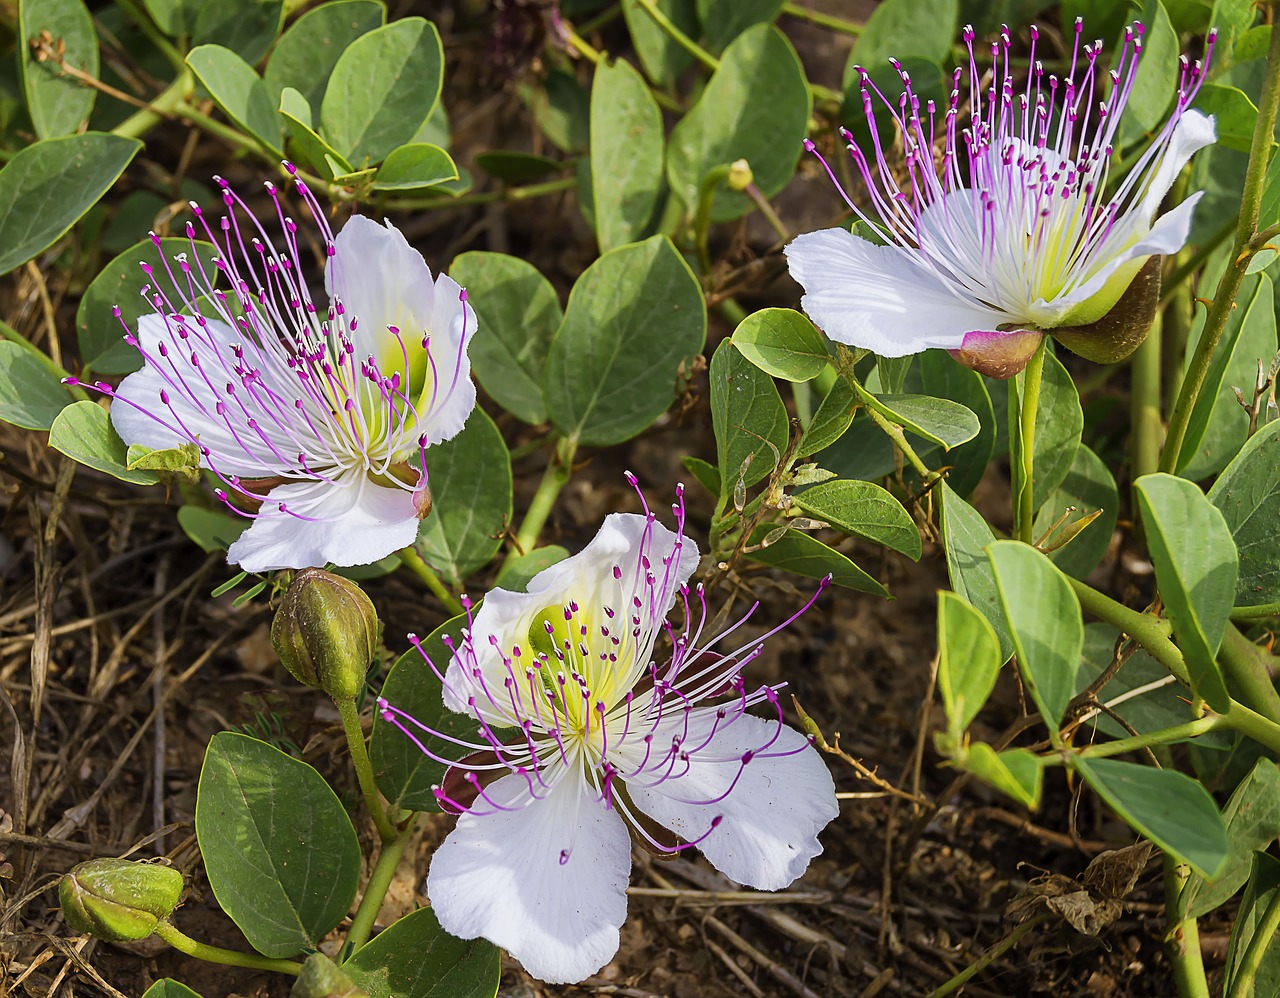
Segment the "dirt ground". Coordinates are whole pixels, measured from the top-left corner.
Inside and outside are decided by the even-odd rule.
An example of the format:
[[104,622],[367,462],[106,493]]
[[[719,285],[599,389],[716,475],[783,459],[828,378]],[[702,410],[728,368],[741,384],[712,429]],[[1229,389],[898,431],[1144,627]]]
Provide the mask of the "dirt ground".
[[[238,609],[210,592],[232,575],[220,554],[204,555],[182,533],[161,489],[141,490],[78,468],[46,448],[44,436],[8,429],[0,436],[0,751],[11,760],[0,779],[0,996],[138,995],[160,976],[177,977],[208,998],[286,996],[287,980],[193,961],[153,942],[116,947],[73,936],[59,918],[53,886],[62,871],[91,856],[167,854],[193,875],[191,893],[175,920],[188,935],[228,948],[245,946],[202,879],[192,828],[196,781],[205,746],[214,732],[239,727],[300,748],[355,808],[359,800],[335,711],[321,695],[300,689],[273,660],[265,595]],[[629,917],[617,959],[579,987],[548,987],[506,965],[501,996],[858,996],[927,994],[1007,934],[1006,905],[1044,871],[1075,879],[1098,852],[1132,844],[1129,830],[1052,769],[1041,809],[1033,816],[975,781],[958,784],[932,748],[941,708],[932,707],[935,593],[947,580],[939,550],[929,543],[920,564],[846,541],[842,548],[892,590],[892,601],[835,589],[769,647],[752,672],[755,682],[784,680],[823,731],[877,778],[832,755],[842,814],[823,834],[824,852],[800,881],[779,895],[739,893],[696,854],[660,863],[637,851]],[[1093,939],[1057,920],[1043,923],[976,977],[963,993],[975,996],[1161,996],[1175,993],[1162,947],[1164,909],[1158,860],[1149,863],[1118,920]],[[592,258],[593,242],[570,193],[530,205],[470,207],[394,219],[435,268],[469,248],[513,252],[538,265],[563,292]],[[712,455],[705,370],[693,380],[691,404],[624,448],[588,454],[550,522],[543,540],[580,548],[606,513],[636,506],[620,471],[634,469],[656,500],[669,498],[683,454]],[[534,148],[515,82],[493,75],[480,28],[453,28],[441,19],[450,68],[445,89],[461,163],[483,148]],[[51,251],[46,262],[0,281],[0,317],[40,343],[48,336],[44,293],[68,350],[79,285]],[[188,153],[180,130],[172,146],[148,147],[143,171],[165,183],[225,173],[248,191],[268,170],[205,141]],[[447,614],[403,573],[366,585],[386,625],[388,664],[407,647],[405,632],[426,633]],[[418,904],[430,852],[453,820],[440,815],[425,822],[421,845],[407,854],[379,925]],[[736,606],[744,610],[748,592],[763,600],[761,622],[787,615],[803,597],[804,585],[763,572],[744,577]],[[826,221],[834,207],[827,189],[802,176],[776,203],[796,231]],[[724,230],[719,256],[735,263],[778,256],[771,231],[751,221]],[[816,81],[836,85],[843,55],[826,36],[786,21]],[[993,743],[1024,716],[1017,688],[1007,676],[973,734]],[[977,505],[997,517],[1008,508],[1007,477],[997,464],[979,490]],[[1114,550],[1096,577],[1117,595],[1140,582]],[[781,277],[744,305],[796,305],[796,287]],[[517,463],[517,511],[528,501],[542,469],[536,457]],[[1226,947],[1225,925],[1201,924],[1207,963],[1220,966]],[[691,533],[703,538],[713,502],[690,483]],[[531,437],[528,429],[508,417],[498,420],[513,448]],[[1085,402],[1103,406],[1119,387],[1102,385]],[[714,316],[707,354],[730,329]]]

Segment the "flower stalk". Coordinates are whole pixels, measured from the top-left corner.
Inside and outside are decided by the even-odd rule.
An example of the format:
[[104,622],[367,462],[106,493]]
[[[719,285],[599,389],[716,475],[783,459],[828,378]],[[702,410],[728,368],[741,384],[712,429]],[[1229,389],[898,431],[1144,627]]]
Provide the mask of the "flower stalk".
[[419,578],[433,595],[434,594],[452,617],[463,613],[463,607],[456,597],[445,585],[438,575],[424,560],[412,544],[396,552],[403,565]]
[[344,958],[349,956],[365,944],[371,934],[377,916],[405,849],[412,837],[416,822],[416,815],[392,838],[383,840],[383,848],[367,883],[344,944]]
[[1018,393],[1019,421],[1018,461],[1014,463],[1017,470],[1014,492],[1016,537],[1029,545],[1033,542],[1034,494],[1034,456],[1036,423],[1047,341],[1042,338],[1025,370],[1022,381],[1022,391]]
[[397,830],[392,824],[383,805],[374,777],[357,705],[354,699],[335,699],[334,702],[339,712],[348,747],[356,773],[363,800],[373,820],[384,846],[397,838]]
[[268,958],[255,953],[248,953],[230,950],[200,942],[186,935],[167,921],[161,921],[155,932],[158,937],[175,949],[189,956],[209,962],[223,965],[280,972],[296,977],[301,973],[302,964],[292,960]]

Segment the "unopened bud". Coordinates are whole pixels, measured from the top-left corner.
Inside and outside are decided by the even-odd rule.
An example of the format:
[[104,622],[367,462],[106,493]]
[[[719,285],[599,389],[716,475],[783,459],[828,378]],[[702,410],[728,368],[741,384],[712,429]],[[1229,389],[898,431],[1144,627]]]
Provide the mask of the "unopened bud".
[[1013,330],[1015,331],[971,332],[966,335],[960,348],[948,351],[955,360],[981,374],[994,379],[1004,380],[1015,376],[1025,369],[1043,339],[1043,332],[1029,330]]
[[1115,363],[1131,355],[1145,339],[1152,325],[1159,305],[1161,281],[1161,256],[1151,256],[1106,314],[1090,324],[1055,328],[1050,331],[1054,338],[1080,356],[1097,363]]
[[108,941],[138,940],[151,936],[161,919],[168,917],[178,905],[183,885],[183,875],[174,868],[153,863],[112,858],[101,858],[79,864],[63,877],[59,884],[60,907],[67,923],[74,929]]
[[753,182],[753,173],[746,159],[738,159],[730,165],[726,183],[730,190],[737,192],[745,191]]
[[377,614],[370,600],[354,582],[319,569],[309,568],[297,573],[274,618],[271,631],[272,643],[283,665],[303,685],[322,690],[336,700],[352,700],[363,687],[366,673],[376,651],[379,633]]

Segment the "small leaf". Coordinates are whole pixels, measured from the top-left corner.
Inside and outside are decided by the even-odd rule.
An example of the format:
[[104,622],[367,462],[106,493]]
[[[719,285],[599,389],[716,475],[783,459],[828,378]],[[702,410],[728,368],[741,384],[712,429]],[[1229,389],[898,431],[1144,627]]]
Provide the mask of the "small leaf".
[[208,878],[219,904],[261,954],[278,958],[317,948],[322,938],[345,917],[355,897],[361,861],[359,843],[345,810],[324,779],[310,766],[257,739],[226,731],[215,734],[207,749],[197,792],[195,827]]
[[1228,859],[1229,844],[1221,816],[1208,792],[1190,777],[1171,769],[1160,769],[1112,759],[1090,759],[1079,753],[1070,756],[1072,767],[1114,811],[1137,831],[1205,877],[1215,877]]
[[944,482],[942,486],[941,525],[949,575],[953,589],[983,614],[996,632],[1000,645],[1002,663],[1013,654],[1014,647],[1000,600],[990,562],[985,551],[996,539],[986,521]]
[[15,341],[0,341],[0,420],[23,428],[35,430],[48,430],[60,412],[73,401],[70,394],[48,367],[50,362]]
[[798,455],[805,456],[815,454],[834,444],[848,429],[852,423],[857,396],[842,378],[834,383],[819,406],[805,431],[798,450]]
[[1276,543],[1276,524],[1280,522],[1280,419],[1260,429],[1246,444],[1218,478],[1208,493],[1208,498],[1221,512],[1239,553],[1239,570],[1234,601],[1237,606],[1260,606],[1280,600],[1280,547]]
[[693,456],[687,455],[681,457],[682,464],[698,482],[714,496],[718,497],[721,493],[722,485],[718,468],[714,465]]
[[985,703],[995,685],[1002,662],[998,638],[984,616],[956,594],[942,591],[939,595],[937,622],[939,651],[937,682],[947,714],[949,732],[956,743]]
[[1038,808],[1043,786],[1043,765],[1035,754],[1025,749],[1013,749],[998,753],[990,746],[984,743],[976,743],[969,746],[962,763],[962,767],[1031,810]]
[[[1033,510],[1038,510],[1064,480],[1076,458],[1084,423],[1084,417],[1077,390],[1069,373],[1053,354],[1046,352],[1036,422],[1034,453]],[[1020,439],[1016,424],[1010,426],[1010,455],[1012,461],[1020,461]],[[1019,375],[1017,385],[1020,392],[1025,375]]]
[[612,64],[598,63],[591,91],[590,142],[595,228],[601,252],[635,241],[652,230],[650,226],[664,181],[664,134],[661,112],[642,76],[622,58]]
[[298,91],[286,86],[281,93],[279,101],[279,113],[286,124],[295,148],[301,151],[314,170],[327,179],[351,173],[351,166],[313,127],[312,107]]
[[745,357],[767,374],[792,382],[807,382],[818,376],[828,365],[830,357],[821,335],[806,317],[792,309],[768,308],[751,314],[739,324],[732,337],[733,343]]
[[512,513],[512,476],[510,458],[500,432],[485,412],[477,406],[458,435],[425,451],[433,504],[432,513],[421,523],[415,545],[420,554],[454,587],[459,587],[466,576],[485,565],[499,549],[503,532],[510,523]]
[[331,74],[343,52],[356,39],[382,26],[386,17],[386,6],[378,0],[332,0],[302,14],[282,35],[274,49],[263,73],[263,79],[272,101],[278,105],[285,88],[293,88],[313,108],[320,106]]
[[838,480],[816,485],[794,495],[794,504],[807,513],[827,522],[846,533],[862,537],[900,552],[913,560],[919,560],[922,550],[919,530],[900,503],[888,492],[876,484],[862,481]]
[[199,994],[180,982],[165,977],[151,985],[140,998],[202,998]]
[[[688,68],[692,61],[692,55],[654,20],[637,0],[622,0],[622,9],[629,35],[647,75],[658,86],[668,86]],[[689,37],[696,38],[699,32],[699,19],[695,0],[655,0],[655,6],[680,30]]]
[[201,45],[188,53],[186,60],[202,84],[225,114],[242,130],[255,137],[269,150],[277,155],[282,155],[282,129],[276,106],[268,88],[250,65],[229,49],[216,45]]
[[491,150],[478,153],[474,157],[476,165],[491,175],[507,183],[518,184],[533,181],[564,169],[568,165],[560,160],[541,155],[509,150]]
[[576,437],[580,444],[603,446],[626,441],[655,421],[670,405],[681,369],[702,349],[707,329],[703,292],[688,265],[665,236],[655,237],[607,252],[586,269],[572,289],[562,323],[551,346],[545,370],[544,395],[552,422],[565,436]]
[[51,39],[50,46],[61,53],[66,65],[95,79],[99,77],[99,44],[92,17],[83,0],[20,0],[17,11],[18,19],[16,43],[20,73],[28,111],[37,136],[42,139],[75,133],[84,125],[93,109],[97,90],[93,87],[84,85],[67,73],[52,59],[40,61],[30,43],[44,35]]
[[564,317],[553,285],[534,267],[520,258],[496,253],[472,251],[455,258],[449,274],[468,291],[470,305],[476,310],[480,335],[474,338],[470,348],[471,362],[478,381],[499,404],[523,421],[534,425],[547,419],[542,393],[543,375],[550,344]]
[[710,365],[711,411],[722,485],[740,480],[748,487],[766,478],[774,469],[788,442],[789,426],[786,411],[774,381],[743,357],[727,339],[717,348]]
[[49,446],[65,454],[80,463],[128,482],[143,485],[155,484],[160,480],[155,473],[143,470],[131,471],[126,468],[127,448],[111,426],[107,411],[94,402],[85,400],[73,403],[62,410],[54,420],[50,430]]
[[999,593],[1025,684],[1047,724],[1054,730],[1060,725],[1073,692],[1084,641],[1084,633],[1079,602],[1062,574],[1047,557],[1030,545],[1017,541],[998,541],[988,548]]
[[493,998],[498,988],[501,968],[501,951],[485,939],[465,941],[454,938],[442,930],[431,908],[420,908],[402,917],[357,951],[342,965],[341,970],[372,998]]
[[39,141],[19,151],[0,171],[0,274],[7,273],[37,255],[61,237],[113,184],[143,145],[139,140],[95,132],[90,132]]
[[531,85],[521,86],[521,97],[532,112],[539,127],[549,140],[562,151],[573,154],[587,151],[589,144],[589,111],[590,99],[586,90],[570,71],[553,67],[546,75],[540,88]]
[[801,531],[766,523],[758,526],[750,536],[748,547],[758,545],[768,540],[768,544],[746,555],[752,560],[813,579],[821,579],[830,575],[834,584],[886,598],[890,595],[877,581],[857,566],[846,556]]
[[1188,667],[1193,688],[1214,710],[1225,712],[1231,701],[1215,658],[1226,627],[1234,598],[1238,565],[1233,538],[1222,515],[1193,483],[1163,473],[1143,476],[1134,485],[1159,588]]
[[948,450],[975,438],[982,427],[975,413],[962,404],[945,399],[926,395],[890,395],[869,396],[864,400],[886,418]]
[[321,133],[356,167],[379,163],[394,149],[413,140],[419,129],[431,115],[439,99],[443,72],[443,51],[439,35],[434,25],[420,17],[406,17],[364,34],[353,41],[340,56],[329,79],[320,110]]
[[415,190],[434,186],[459,177],[458,169],[451,156],[443,148],[425,143],[410,143],[394,149],[387,157],[375,175],[372,187],[376,190]]

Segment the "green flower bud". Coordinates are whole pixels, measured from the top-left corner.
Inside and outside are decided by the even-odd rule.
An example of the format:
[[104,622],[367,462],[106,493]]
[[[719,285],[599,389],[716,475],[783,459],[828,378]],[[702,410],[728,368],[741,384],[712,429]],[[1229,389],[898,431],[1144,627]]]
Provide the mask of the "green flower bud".
[[63,877],[59,884],[59,900],[64,919],[74,929],[108,941],[138,940],[150,936],[161,919],[168,917],[177,907],[184,883],[182,874],[174,868],[153,863],[112,858],[101,858],[79,864]]
[[1147,336],[1155,317],[1160,297],[1162,256],[1151,256],[1108,311],[1101,317],[1089,324],[1055,328],[1050,331],[1051,335],[1069,349],[1088,360],[1098,363],[1115,363],[1131,355]]
[[747,160],[739,159],[730,164],[727,180],[727,185],[731,191],[742,192],[753,183],[753,173]]
[[366,672],[376,651],[379,633],[379,621],[371,601],[355,583],[319,569],[309,568],[297,573],[274,618],[271,631],[272,644],[285,668],[303,685],[322,690],[336,700],[352,700],[363,687]]

